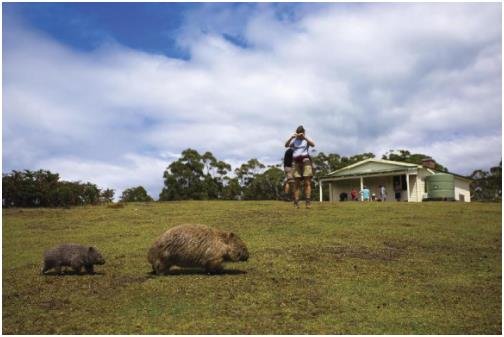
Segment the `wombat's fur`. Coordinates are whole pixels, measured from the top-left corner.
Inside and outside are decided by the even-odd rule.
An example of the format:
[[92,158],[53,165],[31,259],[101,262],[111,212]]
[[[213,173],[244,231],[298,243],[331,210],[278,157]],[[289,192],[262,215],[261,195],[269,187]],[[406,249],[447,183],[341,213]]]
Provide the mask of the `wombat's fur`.
[[217,273],[223,270],[222,262],[227,261],[247,261],[249,254],[245,244],[237,235],[231,232],[227,232],[201,225],[179,225],[168,230],[160,236],[150,249],[148,253],[148,260],[152,267],[154,273],[159,274],[163,274],[168,272],[171,266],[187,267],[199,267],[203,268],[210,273]]
[[82,266],[90,274],[94,273],[93,264],[102,265],[106,262],[105,261],[100,252],[94,247],[84,246],[76,244],[63,244],[48,250],[44,254],[44,258],[43,267],[40,274],[43,274],[53,268],[60,274],[63,266],[68,266],[78,273],[81,273]]

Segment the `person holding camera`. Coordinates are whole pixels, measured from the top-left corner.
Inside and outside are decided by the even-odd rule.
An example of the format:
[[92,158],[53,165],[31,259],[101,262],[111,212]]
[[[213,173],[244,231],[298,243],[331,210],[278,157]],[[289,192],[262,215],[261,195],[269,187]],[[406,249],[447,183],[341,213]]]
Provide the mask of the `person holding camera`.
[[293,175],[295,179],[295,187],[293,192],[294,204],[296,208],[299,208],[300,186],[302,181],[304,181],[304,191],[307,208],[311,208],[311,182],[313,174],[313,169],[311,159],[309,155],[309,146],[314,147],[315,143],[305,135],[305,130],[303,126],[299,126],[294,134],[289,137],[285,144],[285,147],[289,147],[293,149],[294,170]]

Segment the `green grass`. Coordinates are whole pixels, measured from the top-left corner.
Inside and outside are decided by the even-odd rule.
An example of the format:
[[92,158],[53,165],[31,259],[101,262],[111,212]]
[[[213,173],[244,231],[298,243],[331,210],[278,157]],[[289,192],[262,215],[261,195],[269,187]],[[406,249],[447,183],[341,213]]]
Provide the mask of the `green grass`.
[[[292,205],[284,202],[214,202],[134,203],[115,209],[104,206],[67,209],[8,209],[3,211],[3,334],[328,334],[501,334],[501,204],[459,203],[331,203],[315,204],[312,210],[293,209]],[[152,276],[145,256],[152,242],[166,229],[180,223],[199,223],[234,231],[247,243],[251,256],[248,262],[225,265],[227,272],[222,275],[208,275],[194,271],[178,272],[168,276]],[[108,263],[96,267],[97,275],[40,276],[39,272],[43,251],[64,241],[96,245],[102,252]]]

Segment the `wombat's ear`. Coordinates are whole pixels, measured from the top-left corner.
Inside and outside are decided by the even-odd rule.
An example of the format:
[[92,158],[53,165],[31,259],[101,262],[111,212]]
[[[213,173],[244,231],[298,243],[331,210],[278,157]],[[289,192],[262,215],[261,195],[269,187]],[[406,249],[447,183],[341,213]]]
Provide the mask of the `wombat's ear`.
[[93,252],[94,251],[94,247],[90,246],[88,250],[89,252]]
[[233,232],[229,232],[228,235],[228,239],[232,239],[236,236],[235,235]]

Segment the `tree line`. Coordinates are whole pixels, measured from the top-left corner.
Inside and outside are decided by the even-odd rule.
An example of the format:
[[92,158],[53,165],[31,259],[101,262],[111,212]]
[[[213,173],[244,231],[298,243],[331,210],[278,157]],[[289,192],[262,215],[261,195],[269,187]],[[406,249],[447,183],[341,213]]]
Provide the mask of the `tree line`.
[[[210,152],[200,153],[193,149],[185,149],[179,159],[171,163],[164,172],[164,187],[159,196],[159,201],[181,200],[234,199],[247,200],[280,200],[288,197],[283,194],[284,173],[282,164],[283,152],[279,157],[279,164],[273,165],[266,165],[253,158],[232,171],[230,165],[218,159]],[[334,171],[366,159],[375,158],[374,153],[364,153],[351,156],[342,156],[338,154],[313,153],[311,157],[315,168],[314,188],[318,189],[318,178],[325,176]],[[391,151],[382,156],[383,159],[421,164],[422,160],[431,156],[420,154],[413,154],[406,150]],[[447,172],[446,167],[436,163],[436,170]],[[328,189],[323,189],[324,198],[328,199]]]
[[491,167],[489,171],[485,171],[480,169],[474,171],[469,177],[473,180],[470,186],[471,190],[472,200],[481,201],[501,201],[502,175],[502,160],[498,166]]
[[[112,202],[114,197],[115,191],[109,188],[101,189],[95,184],[89,182],[83,183],[79,181],[73,182],[60,180],[59,174],[44,170],[33,171],[29,170],[19,171],[13,170],[11,173],[2,175],[2,203],[4,207],[66,207],[73,206],[94,205]],[[147,193],[144,187],[138,186],[125,189],[120,198],[120,202],[132,202],[141,201],[148,202],[153,200]]]
[[60,180],[59,174],[44,170],[32,171],[28,170],[20,171],[13,170],[11,173],[2,175],[2,198],[4,207],[64,207],[82,205],[95,205],[102,202],[108,202],[113,201],[114,191],[110,189],[101,190],[94,184],[87,182],[85,183],[64,181]]
[[[252,158],[233,170],[230,164],[218,159],[209,151],[202,153],[190,148],[183,151],[178,159],[170,163],[163,173],[164,186],[159,195],[159,201],[189,200],[280,200],[287,198],[283,191],[284,176],[283,167],[283,152],[279,157],[279,164],[265,165],[256,158]],[[58,174],[45,170],[34,171],[24,170],[3,174],[3,207],[61,207],[104,203],[113,201],[114,190],[108,188],[103,190],[91,183],[61,181]],[[501,200],[501,162],[498,166],[492,167],[489,172],[482,170],[475,170],[468,178],[472,178],[471,191],[474,200]],[[312,152],[312,158],[315,168],[314,188],[318,190],[318,178],[325,176],[334,171],[366,159],[375,158],[374,153],[364,153],[351,156],[342,156],[338,154],[319,152]],[[381,157],[382,159],[420,164],[428,155],[412,153],[406,150],[391,150]],[[120,198],[121,202],[141,201],[145,202],[154,201],[142,185],[125,189]],[[450,172],[442,165],[436,162],[436,171]],[[323,189],[324,199],[328,199],[328,190]]]

